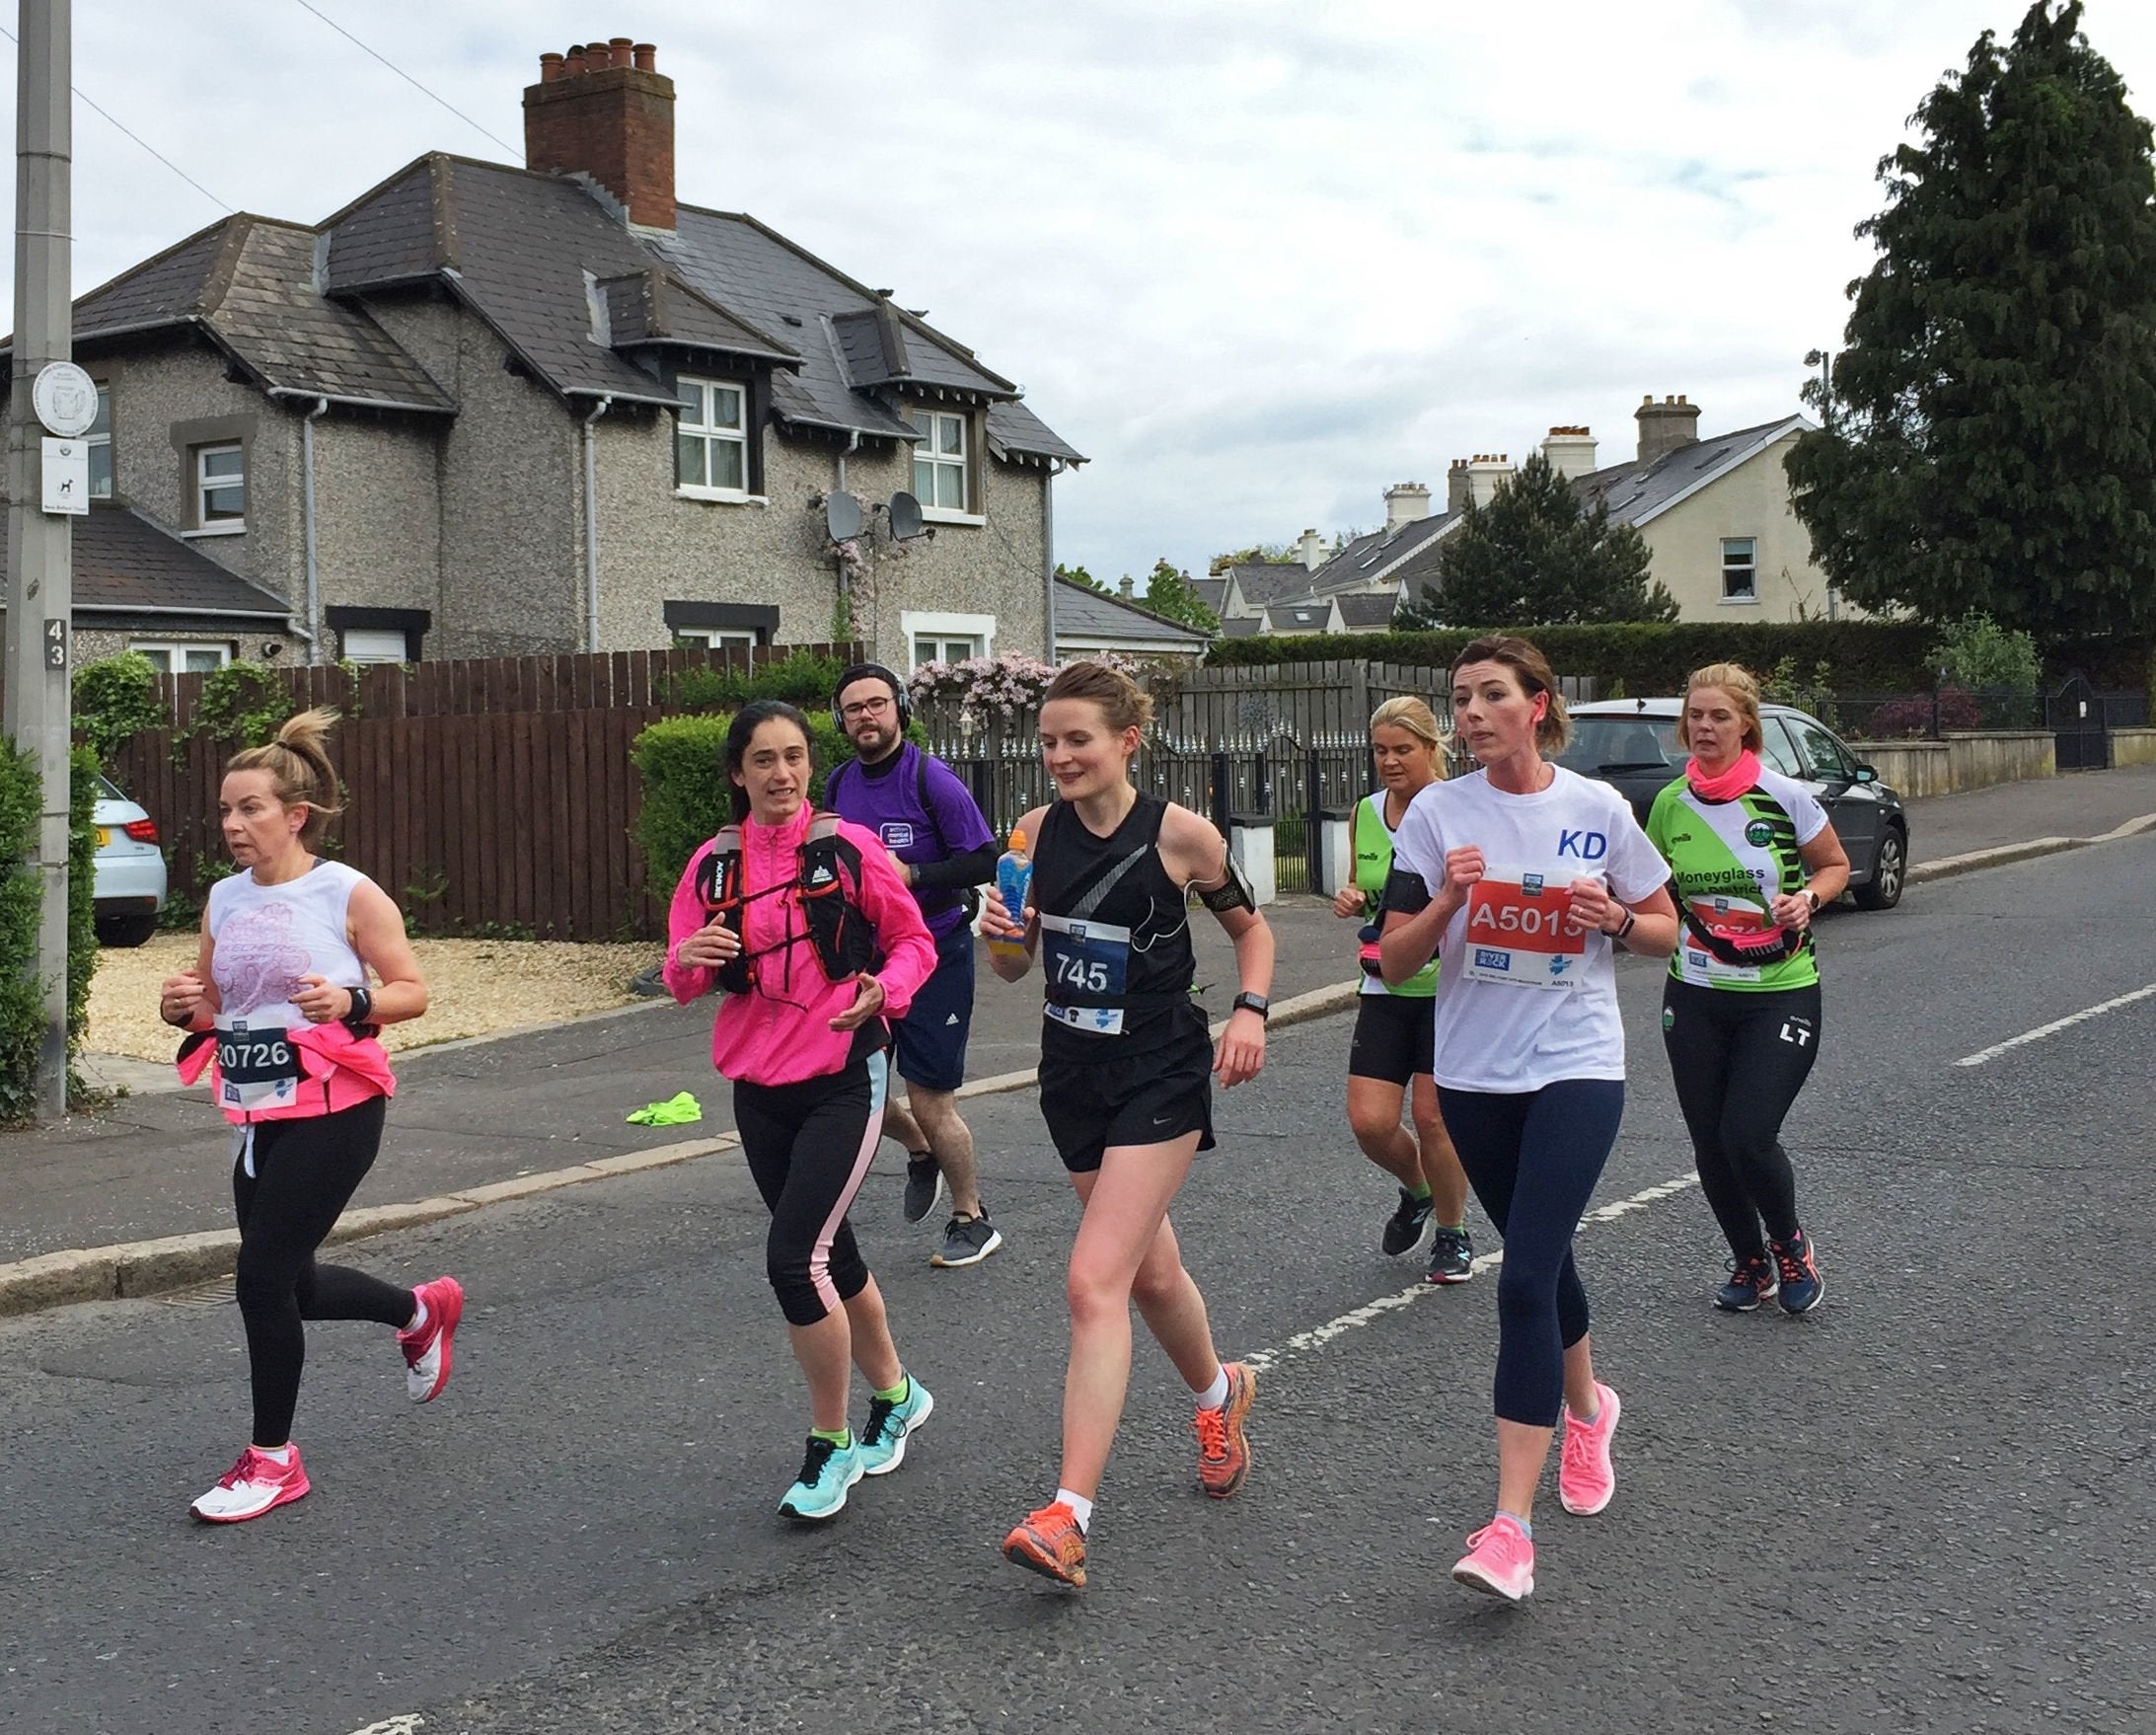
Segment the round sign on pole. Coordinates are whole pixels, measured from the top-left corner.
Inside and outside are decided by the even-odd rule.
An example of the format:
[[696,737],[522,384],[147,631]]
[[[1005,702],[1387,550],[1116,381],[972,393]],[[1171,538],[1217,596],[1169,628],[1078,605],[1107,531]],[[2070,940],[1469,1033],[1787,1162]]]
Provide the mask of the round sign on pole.
[[49,433],[63,439],[77,438],[91,429],[98,415],[98,389],[90,373],[69,360],[49,363],[37,374],[33,389],[33,405],[38,419]]

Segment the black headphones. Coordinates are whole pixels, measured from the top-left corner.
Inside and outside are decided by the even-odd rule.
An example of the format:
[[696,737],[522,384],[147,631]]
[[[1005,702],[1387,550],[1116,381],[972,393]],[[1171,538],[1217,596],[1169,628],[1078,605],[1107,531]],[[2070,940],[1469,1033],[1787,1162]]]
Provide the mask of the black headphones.
[[910,725],[912,715],[911,700],[905,683],[890,668],[877,663],[868,662],[853,665],[842,673],[833,691],[831,706],[834,722],[843,735],[846,729],[846,722],[840,709],[840,699],[847,687],[862,679],[875,678],[886,682],[893,693],[901,735]]

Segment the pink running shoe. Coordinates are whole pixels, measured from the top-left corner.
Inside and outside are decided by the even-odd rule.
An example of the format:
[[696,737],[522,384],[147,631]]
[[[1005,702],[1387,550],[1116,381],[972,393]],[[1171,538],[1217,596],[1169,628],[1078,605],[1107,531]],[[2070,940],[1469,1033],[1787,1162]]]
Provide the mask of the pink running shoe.
[[414,1293],[426,1308],[426,1321],[417,1331],[400,1331],[397,1339],[408,1365],[408,1395],[414,1403],[425,1403],[439,1395],[448,1382],[452,1371],[453,1339],[464,1310],[464,1293],[456,1278],[444,1276],[419,1286]]
[[1516,1519],[1501,1513],[1487,1526],[1467,1538],[1469,1552],[1451,1568],[1455,1581],[1471,1589],[1517,1603],[1529,1596],[1533,1589],[1533,1545]]
[[1611,1437],[1622,1412],[1618,1396],[1610,1388],[1598,1382],[1598,1413],[1593,1425],[1581,1421],[1566,1409],[1558,1481],[1560,1501],[1566,1510],[1579,1516],[1601,1513],[1613,1496],[1615,1480],[1611,1455]]
[[254,1519],[307,1494],[311,1487],[296,1445],[290,1448],[288,1462],[281,1465],[250,1444],[216,1485],[194,1501],[189,1510],[197,1519],[210,1523],[236,1523]]

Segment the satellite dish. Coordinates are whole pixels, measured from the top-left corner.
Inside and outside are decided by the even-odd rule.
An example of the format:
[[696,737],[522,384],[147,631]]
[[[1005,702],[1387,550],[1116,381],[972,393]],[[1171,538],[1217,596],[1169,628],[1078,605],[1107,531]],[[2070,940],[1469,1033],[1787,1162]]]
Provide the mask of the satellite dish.
[[903,490],[894,494],[889,507],[891,531],[895,539],[902,541],[912,540],[923,535],[926,527],[920,503],[912,493]]
[[863,523],[859,505],[852,493],[833,491],[826,495],[826,519],[829,536],[834,543],[851,540],[858,534]]

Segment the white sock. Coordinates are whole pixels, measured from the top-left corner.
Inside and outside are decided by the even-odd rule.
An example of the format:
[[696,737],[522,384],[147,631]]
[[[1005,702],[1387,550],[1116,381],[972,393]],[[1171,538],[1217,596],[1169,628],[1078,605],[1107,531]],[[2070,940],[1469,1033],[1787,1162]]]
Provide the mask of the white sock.
[[408,1335],[418,1331],[424,1327],[429,1318],[428,1309],[423,1299],[414,1291],[415,1312],[411,1320],[404,1329],[404,1333]]
[[1196,1396],[1196,1404],[1199,1409],[1219,1409],[1226,1403],[1228,1392],[1228,1375],[1224,1364],[1208,1387]]
[[283,1445],[275,1448],[255,1447],[258,1454],[281,1466],[289,1466],[292,1453],[292,1445],[288,1442]]
[[1059,1487],[1056,1496],[1057,1501],[1070,1507],[1075,1515],[1081,1534],[1087,1533],[1094,1502],[1068,1489]]

